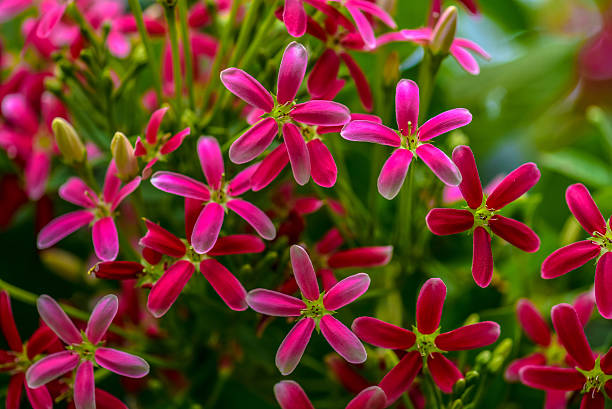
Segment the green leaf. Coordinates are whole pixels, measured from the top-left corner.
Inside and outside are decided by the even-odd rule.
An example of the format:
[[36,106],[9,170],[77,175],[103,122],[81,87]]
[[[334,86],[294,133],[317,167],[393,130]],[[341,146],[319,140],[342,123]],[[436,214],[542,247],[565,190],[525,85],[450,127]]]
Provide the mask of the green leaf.
[[578,151],[567,149],[558,152],[542,154],[541,164],[547,168],[579,181],[596,186],[608,186],[612,181],[612,175],[608,167],[599,159],[591,155]]

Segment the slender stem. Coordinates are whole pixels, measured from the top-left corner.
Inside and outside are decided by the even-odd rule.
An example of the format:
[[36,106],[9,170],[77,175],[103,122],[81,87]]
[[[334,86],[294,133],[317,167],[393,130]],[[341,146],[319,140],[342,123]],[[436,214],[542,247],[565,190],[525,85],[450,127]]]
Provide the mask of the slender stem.
[[261,49],[261,44],[264,39],[269,40],[270,38],[270,29],[271,25],[275,22],[276,18],[275,13],[279,0],[274,0],[273,4],[270,7],[268,13],[259,27],[257,32],[254,38],[246,52],[240,61],[238,66],[244,67],[248,66],[256,52]]
[[173,70],[173,74],[175,86],[176,112],[177,117],[180,123],[182,115],[182,78],[180,58],[180,53],[178,41],[178,35],[176,27],[175,13],[175,9],[174,5],[164,4],[165,14],[168,26],[171,48]]
[[95,33],[93,28],[81,13],[77,6],[75,2],[69,2],[67,9],[67,13],[79,26],[84,35],[95,47],[96,51],[98,51],[100,47],[99,40]]
[[101,191],[100,187],[96,179],[95,179],[91,165],[89,161],[85,160],[79,167],[78,170],[82,178],[86,181],[87,185],[93,189],[96,193],[100,193]]
[[425,376],[424,378],[425,382],[424,382],[428,389],[432,398],[435,403],[435,409],[443,409],[444,407],[440,393],[436,386],[430,371],[426,366],[424,369]]
[[187,90],[188,92],[189,106],[191,110],[195,110],[195,101],[193,83],[192,58],[191,44],[189,34],[189,29],[187,21],[187,0],[178,0],[178,9],[179,19],[185,62],[185,78]]
[[153,80],[158,102],[161,103],[162,99],[162,95],[161,80],[158,66],[153,49],[152,44],[145,27],[142,11],[139,0],[128,0],[130,8],[135,18],[140,36],[144,46],[149,64],[153,73]]
[[488,371],[483,371],[485,372],[482,377],[479,384],[476,394],[473,400],[471,406],[470,404],[471,409],[476,409],[479,405],[482,398],[484,394],[486,387],[488,375]]
[[396,237],[398,246],[401,251],[402,263],[403,268],[407,268],[412,265],[412,263],[408,263],[411,252],[410,250],[413,244],[412,230],[413,208],[413,196],[414,174],[414,166],[417,165],[413,163],[409,166],[407,179],[400,191],[399,204],[398,210],[399,214],[398,224],[396,226]]
[[229,371],[220,371],[212,391],[204,405],[204,409],[213,409],[215,406],[229,376]]
[[435,77],[439,69],[441,63],[445,56],[433,55],[432,52],[426,47],[424,51],[424,56],[419,68],[418,79],[420,99],[419,109],[420,123],[427,115],[433,92]]

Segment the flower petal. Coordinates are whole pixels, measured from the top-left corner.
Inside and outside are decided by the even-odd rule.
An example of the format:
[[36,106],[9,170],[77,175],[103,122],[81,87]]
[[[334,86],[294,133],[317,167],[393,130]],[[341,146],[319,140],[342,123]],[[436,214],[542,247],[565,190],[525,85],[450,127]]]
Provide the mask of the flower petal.
[[312,100],[307,102],[295,105],[288,115],[293,119],[298,122],[308,125],[316,125],[331,126],[344,125],[350,121],[350,112],[347,107],[339,103],[333,101],[319,100]]
[[166,270],[160,278],[152,287],[148,297],[147,307],[149,311],[154,317],[159,318],[165,314],[176,300],[183,289],[191,277],[195,269],[192,263],[186,260],[179,260],[166,269]]
[[223,158],[221,152],[217,139],[212,137],[201,137],[198,142],[197,147],[198,155],[202,169],[207,182],[212,190],[218,190],[221,186],[222,179],[224,172]]
[[340,59],[334,50],[327,48],[321,55],[310,72],[307,82],[307,88],[310,95],[314,98],[320,98],[327,93],[331,83],[337,78],[337,76],[340,64]]
[[558,277],[567,273],[585,264],[590,260],[599,255],[600,251],[599,245],[593,243],[589,240],[583,240],[561,248],[555,251],[546,258],[542,264],[541,271],[542,278],[549,279]]
[[81,179],[76,177],[70,177],[68,181],[61,185],[58,191],[59,196],[64,200],[82,207],[95,207],[98,200],[96,193]]
[[122,201],[134,191],[138,188],[141,182],[141,177],[136,177],[128,183],[123,186],[119,191],[111,204],[111,210],[113,211],[120,205]]
[[521,369],[527,366],[536,365],[546,365],[546,357],[541,353],[534,353],[523,358],[517,359],[511,362],[506,369],[504,376],[505,379],[510,382],[514,382],[519,381],[519,374]]
[[426,223],[429,229],[433,234],[440,235],[447,235],[459,233],[470,229],[474,223],[474,216],[468,210],[462,209],[456,209],[437,208],[430,210],[426,217]]
[[10,378],[7,387],[6,399],[5,403],[6,409],[20,409],[21,405],[21,397],[23,386],[24,380],[24,374],[18,373]]
[[186,252],[186,246],[179,238],[160,226],[146,219],[144,219],[147,230],[146,234],[141,239],[138,243],[142,246],[148,247],[162,254],[164,254],[174,258],[182,258]]
[[419,140],[423,141],[427,141],[435,137],[460,127],[462,127],[470,123],[472,119],[472,115],[467,109],[461,108],[458,108],[449,110],[435,116],[424,123],[419,129]]
[[195,223],[191,238],[191,242],[194,250],[199,254],[203,254],[209,251],[214,245],[217,240],[219,234],[223,223],[225,212],[223,207],[219,204],[215,202],[208,202],[200,213]]
[[385,393],[387,397],[387,405],[390,405],[396,401],[403,393],[409,389],[413,381],[421,369],[423,360],[418,351],[411,351],[406,354],[395,367],[392,368],[383,378],[378,385]]
[[359,317],[353,321],[351,328],[360,339],[368,343],[381,348],[394,349],[409,349],[415,344],[416,337],[414,333],[405,329],[371,317]]
[[78,344],[82,342],[82,338],[80,333],[77,329],[74,324],[55,300],[47,295],[41,295],[37,301],[37,309],[42,320],[46,323],[48,327],[52,329],[59,338],[67,344]]
[[238,254],[258,253],[262,252],[265,248],[263,241],[257,236],[245,234],[238,234],[229,236],[219,237],[215,245],[207,254],[209,256],[214,256]]
[[366,292],[370,284],[370,277],[365,273],[359,273],[343,279],[326,292],[323,299],[323,304],[327,310],[334,311],[354,301]]
[[391,200],[398,194],[404,182],[410,164],[413,156],[412,152],[407,149],[400,148],[394,151],[384,164],[378,178],[377,185],[379,193],[386,199]]
[[95,252],[98,258],[104,261],[112,261],[116,259],[119,249],[118,232],[114,221],[111,216],[107,216],[96,221],[93,226],[92,235]]
[[15,352],[21,352],[23,349],[23,345],[15,323],[11,305],[9,295],[4,289],[0,293],[0,327],[10,349]]
[[448,394],[452,393],[453,387],[459,379],[463,378],[462,374],[455,364],[438,352],[435,352],[427,357],[427,364],[434,381],[441,391]]
[[73,398],[76,409],[96,409],[95,400],[95,386],[93,364],[91,361],[84,361],[77,367],[74,383],[74,394]]
[[376,46],[376,39],[372,25],[366,17],[357,7],[353,7],[347,4],[346,7],[347,10],[351,15],[354,21],[358,31],[361,37],[365,44],[367,49],[374,49]]
[[601,315],[607,319],[612,319],[612,253],[606,252],[598,261],[595,274],[595,294],[596,304]]
[[576,362],[579,367],[586,371],[590,370],[594,367],[595,361],[593,354],[575,309],[569,304],[562,303],[554,306],[551,310],[552,322],[560,342],[564,346],[568,353]]
[[448,185],[456,186],[460,184],[462,177],[456,166],[444,152],[430,144],[422,144],[416,148],[416,154],[432,171],[442,182]]
[[151,178],[151,184],[160,190],[183,197],[206,201],[210,200],[210,193],[207,186],[205,184],[187,176],[173,172],[163,171],[157,171]]
[[540,172],[535,163],[526,163],[514,170],[503,179],[492,192],[487,199],[486,204],[488,208],[498,210],[517,199],[533,187],[540,180]]
[[94,345],[98,343],[102,338],[111,324],[118,310],[118,298],[113,294],[109,294],[100,299],[94,308],[91,314],[87,325],[86,332],[87,339]]
[[213,259],[205,259],[200,264],[200,271],[218,294],[228,306],[231,309],[237,311],[243,311],[247,309],[246,295],[246,291],[240,282],[230,271],[217,261]]
[[354,398],[350,401],[346,407],[346,409],[382,409],[386,407],[387,401],[386,396],[384,392],[380,387],[376,386],[372,386],[363,390]]
[[446,287],[443,281],[438,278],[432,278],[427,280],[421,289],[417,300],[416,315],[417,327],[420,333],[425,334],[430,334],[434,332],[439,328],[444,302],[446,295]]
[[37,241],[37,248],[42,249],[49,248],[70,234],[92,222],[95,218],[94,214],[87,210],[80,210],[65,214],[54,219],[45,226],[39,233]]
[[189,135],[192,130],[188,127],[177,133],[171,138],[166,141],[161,147],[159,151],[161,155],[167,155],[173,152],[181,146],[185,137]]
[[391,259],[393,251],[393,246],[377,246],[373,247],[364,247],[340,251],[336,252],[329,257],[328,262],[328,266],[331,268],[350,268],[359,267],[363,268],[381,266],[388,264]]
[[48,383],[77,367],[79,360],[79,356],[71,351],[61,351],[47,356],[36,362],[27,369],[26,378],[28,386],[35,389]]
[[396,88],[395,101],[396,119],[398,126],[398,128],[403,135],[409,135],[416,132],[418,126],[419,104],[419,90],[418,86],[413,80],[403,79],[398,82]]
[[275,363],[282,375],[288,375],[295,369],[301,359],[315,326],[314,318],[304,318],[297,322],[287,335],[279,347],[275,359]]
[[605,409],[605,398],[601,392],[594,392],[592,393],[587,393],[583,394],[581,402],[580,409]]
[[473,247],[472,270],[473,277],[476,284],[482,288],[487,287],[491,282],[493,274],[493,262],[491,244],[491,237],[484,227],[479,226],[474,230],[473,237]]
[[247,295],[247,303],[253,310],[262,314],[273,316],[300,316],[302,310],[306,308],[306,304],[301,300],[291,296],[271,290],[263,289],[256,289],[250,291]]
[[57,25],[63,16],[66,10],[67,4],[63,3],[57,3],[44,13],[42,15],[39,23],[36,29],[36,36],[42,38],[48,38],[53,30]]
[[575,184],[568,187],[566,191],[566,199],[569,209],[584,229],[591,235],[596,231],[605,235],[606,229],[606,224],[604,219],[587,188],[582,184]]
[[229,183],[228,187],[228,191],[229,195],[234,197],[239,196],[246,192],[252,188],[252,177],[259,167],[260,163],[256,163],[249,166],[238,173]]
[[294,37],[301,37],[305,34],[307,25],[307,16],[302,0],[285,0],[285,5],[283,15],[283,21],[285,24],[289,34]]
[[263,238],[267,240],[271,240],[275,238],[276,234],[276,230],[272,222],[266,214],[257,207],[249,202],[238,199],[234,199],[227,202],[227,207],[236,213],[241,217]]
[[251,127],[230,145],[229,154],[230,159],[233,163],[240,164],[248,162],[252,160],[265,151],[267,147],[271,144],[278,131],[278,126],[274,118],[269,117],[261,120]]
[[540,240],[536,233],[526,225],[513,219],[497,215],[489,220],[489,225],[492,232],[516,247],[527,252],[537,252],[540,246]]
[[104,368],[123,376],[134,378],[141,378],[147,375],[150,369],[149,364],[143,359],[134,355],[121,351],[110,348],[101,347],[96,350],[95,355],[96,363]]
[[490,321],[486,321],[461,327],[449,332],[440,334],[435,340],[437,347],[445,351],[453,351],[474,349],[489,345],[495,342],[498,338],[500,334],[500,327],[497,323]]
[[[371,90],[367,79],[360,67],[350,54],[341,51],[340,56],[348,69],[351,76],[355,84],[362,105],[367,112],[371,111],[373,106],[373,99]],[[339,80],[335,83],[339,86],[338,92],[342,87],[343,83],[339,83],[344,80]]]
[[483,192],[478,171],[473,154],[469,146],[458,146],[453,150],[452,159],[462,175],[462,182],[458,185],[462,195],[471,209],[476,209],[482,204],[483,198]]
[[517,317],[520,324],[528,337],[535,343],[544,347],[548,346],[551,341],[551,335],[549,327],[542,316],[533,303],[526,299],[520,299],[517,305]]
[[303,390],[295,381],[281,381],[274,385],[274,395],[281,409],[315,409]]
[[543,366],[526,366],[521,369],[519,373],[521,382],[530,387],[545,390],[559,390],[572,391],[581,389],[586,379],[581,373],[574,369],[570,368],[563,368]]
[[[306,71],[308,60],[308,54],[305,47],[299,43],[295,42],[291,42],[285,49],[279,68],[277,86],[277,100],[279,104],[283,105],[294,100],[297,93],[301,85]],[[296,37],[303,35],[306,28],[306,15],[300,0],[286,0],[285,13],[286,17],[289,11],[288,8],[288,3],[293,3],[294,9],[301,8],[300,16],[303,21],[300,22],[301,35],[293,35]],[[296,16],[295,12],[290,14]],[[284,20],[286,24],[288,20]]]
[[270,94],[257,80],[247,73],[240,69],[234,68],[229,68],[222,71],[220,74],[221,81],[229,91],[244,101],[253,106],[269,112],[274,108],[274,100]]
[[258,191],[269,185],[280,173],[288,163],[289,159],[286,147],[284,143],[281,143],[280,145],[267,155],[267,156],[256,169],[251,179],[252,191]]
[[118,399],[109,393],[103,390],[96,388],[95,391],[96,405],[97,409],[129,409],[126,405]]
[[452,44],[449,51],[458,63],[464,70],[470,74],[474,75],[478,75],[480,72],[480,68],[476,59],[464,48],[454,44]]
[[309,256],[305,249],[297,245],[292,245],[290,249],[290,258],[294,276],[302,294],[306,298],[313,301],[319,298],[320,293],[315,271]]
[[145,132],[145,137],[147,142],[152,145],[156,143],[157,139],[157,135],[159,131],[160,126],[164,116],[169,109],[168,107],[164,107],[154,111],[147,125]]
[[365,362],[367,358],[367,355],[364,347],[355,334],[354,334],[343,324],[331,315],[325,315],[321,318],[320,325],[321,332],[328,342],[337,353],[350,363],[356,364]]
[[317,185],[328,188],[335,185],[337,178],[337,166],[328,148],[320,139],[316,138],[308,142],[306,146],[308,150],[312,179]]
[[52,345],[59,341],[56,335],[47,325],[42,325],[32,334],[27,342],[27,357],[31,360],[37,355],[42,353],[48,349]]
[[[28,400],[33,409],[53,409],[53,400],[50,393],[46,386],[42,386],[37,388],[32,388],[28,387],[26,382],[22,381],[25,389]],[[20,378],[25,378],[22,374]],[[8,406],[7,404],[7,409],[12,409]],[[18,407],[14,408],[17,409]]]
[[595,296],[593,290],[590,290],[581,294],[580,294],[574,299],[573,306],[576,311],[580,321],[584,327],[590,319],[594,309],[595,305]]
[[311,162],[305,141],[296,125],[289,123],[285,123],[282,128],[283,136],[291,164],[291,166],[295,180],[299,185],[303,185],[307,183],[310,177],[311,169]]
[[401,143],[400,139],[396,132],[389,128],[381,124],[367,120],[353,120],[344,126],[341,132],[341,136],[345,139],[350,141],[367,142],[376,143],[395,147],[399,147]]

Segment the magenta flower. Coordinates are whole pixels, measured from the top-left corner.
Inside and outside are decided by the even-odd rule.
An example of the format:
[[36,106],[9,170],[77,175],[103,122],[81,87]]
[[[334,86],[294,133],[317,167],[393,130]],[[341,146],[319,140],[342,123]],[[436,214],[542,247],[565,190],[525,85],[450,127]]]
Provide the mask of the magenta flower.
[[585,264],[594,258],[598,257],[595,274],[595,297],[597,306],[601,315],[608,319],[612,319],[612,216],[607,224],[587,188],[581,184],[575,184],[568,187],[566,191],[566,201],[571,212],[581,225],[591,236],[586,240],[574,243],[559,249],[548,256],[542,264],[541,271],[542,278],[547,279],[555,278],[565,274]]
[[[442,202],[447,205],[456,203],[464,200],[459,186],[450,186],[446,185],[443,189],[442,198]],[[487,185],[483,187],[483,191],[484,195],[489,196],[497,186],[505,177],[507,175],[501,174],[492,179]]]
[[272,240],[276,235],[276,230],[272,222],[265,213],[251,203],[237,197],[251,188],[250,178],[255,169],[251,167],[244,170],[227,183],[224,179],[225,173],[222,154],[217,139],[210,137],[203,137],[198,141],[197,150],[202,170],[208,185],[177,173],[166,171],[158,171],[151,177],[151,183],[157,188],[165,192],[188,198],[195,199],[205,203],[200,212],[189,241],[195,252],[201,254],[208,252],[214,246],[222,226],[225,214],[229,209],[236,213],[246,221],[263,239]]
[[472,275],[477,285],[484,288],[491,282],[493,271],[493,262],[491,246],[491,234],[495,234],[521,250],[528,252],[534,252],[539,249],[540,241],[536,233],[523,223],[497,214],[503,207],[517,199],[534,186],[540,178],[540,172],[534,163],[527,163],[519,167],[506,176],[496,187],[488,197],[484,196],[473,154],[469,146],[457,146],[453,152],[453,160],[461,172],[462,178],[459,188],[470,209],[453,209],[437,208],[430,210],[426,217],[426,222],[430,231],[437,235],[449,235],[471,230],[473,234],[473,248]]
[[371,21],[372,16],[377,18],[390,28],[395,29],[397,25],[390,15],[384,10],[374,3],[366,0],[328,0],[331,1],[338,2],[345,7],[353,19],[358,32],[360,34],[363,41],[368,49],[375,49],[377,44],[373,25]]
[[579,391],[583,394],[581,404],[581,409],[603,409],[605,405],[604,391],[612,399],[612,348],[604,355],[598,356],[594,354],[589,345],[576,310],[570,304],[560,304],[553,307],[552,312],[552,321],[560,341],[564,346],[574,362],[574,368],[564,368],[536,365],[530,365],[521,369],[519,373],[521,382],[530,387],[544,390],[567,391]]
[[[160,318],[170,309],[197,268],[230,309],[239,311],[247,309],[246,298],[246,291],[238,279],[224,266],[213,258],[216,256],[262,252],[265,248],[263,243],[258,237],[251,235],[232,235],[219,238],[211,250],[203,254],[195,252],[191,244],[180,239],[158,225],[145,219],[148,231],[140,241],[139,245],[172,259],[159,266],[164,268],[160,277],[156,279],[149,294],[147,307],[153,316]],[[193,227],[193,222],[186,218],[188,229]],[[152,266],[144,269],[149,272],[154,272],[156,267]],[[199,202],[191,201],[196,208],[200,206]],[[125,266],[130,269],[134,266]]]
[[369,121],[360,120],[352,121],[342,129],[341,136],[347,140],[376,143],[397,148],[385,163],[378,178],[378,191],[385,198],[391,200],[397,195],[403,183],[413,156],[422,159],[426,164],[442,182],[451,185],[458,185],[461,181],[461,174],[453,162],[441,150],[426,142],[441,134],[466,125],[471,122],[472,116],[468,110],[461,108],[453,109],[442,113],[430,119],[419,127],[418,123],[419,105],[419,92],[418,85],[413,81],[404,79],[398,82],[396,89],[396,118],[399,131],[393,130],[383,125]]
[[417,325],[410,331],[371,317],[360,317],[353,322],[352,329],[363,341],[382,348],[408,350],[406,354],[395,367],[388,372],[379,384],[387,396],[388,403],[393,403],[407,390],[425,363],[437,385],[444,393],[451,393],[454,385],[463,375],[453,362],[444,357],[444,352],[475,349],[495,343],[500,334],[500,327],[496,322],[487,321],[465,326],[440,334],[440,321],[447,287],[439,277],[427,280],[421,289],[417,301],[416,321]]
[[[274,385],[274,395],[281,409],[315,409],[304,391],[299,384],[293,381],[282,381]],[[385,394],[381,388],[377,386],[372,386],[362,390],[354,399],[352,399],[344,409],[382,409],[386,407],[387,400]]]
[[250,307],[257,312],[271,316],[292,317],[299,317],[298,321],[283,340],[276,354],[276,365],[283,375],[288,375],[296,368],[305,350],[314,329],[320,330],[332,348],[346,360],[352,363],[364,363],[367,357],[365,349],[357,337],[345,326],[331,315],[338,309],[352,302],[366,292],[371,281],[367,274],[361,273],[350,276],[340,281],[326,292],[320,293],[315,271],[307,252],[301,247],[297,245],[292,245],[290,251],[291,262],[296,280],[303,296],[302,300],[279,292],[263,289],[256,289],[249,292],[247,296],[247,302]]
[[28,399],[33,409],[47,409],[53,407],[53,399],[45,386],[34,388],[29,387],[25,381],[25,371],[45,352],[50,352],[51,347],[58,342],[57,337],[47,326],[41,326],[35,331],[25,345],[22,342],[14,320],[9,296],[6,291],[0,291],[0,327],[8,345],[9,351],[0,350],[0,372],[8,371],[11,377],[8,383],[6,402],[6,409],[19,409],[23,389],[25,389]]
[[164,116],[169,107],[165,107],[156,110],[151,116],[145,131],[145,138],[143,141],[139,136],[136,140],[134,154],[138,157],[142,157],[147,162],[142,171],[142,177],[145,179],[151,175],[151,167],[159,160],[164,160],[165,156],[179,148],[185,137],[190,134],[189,126],[171,137],[168,133],[158,139],[158,131]]
[[114,213],[121,202],[139,186],[141,180],[138,176],[122,187],[114,161],[111,161],[107,170],[102,195],[100,196],[80,178],[72,177],[60,187],[59,192],[60,197],[69,202],[83,207],[85,209],[68,213],[57,218],[48,223],[39,233],[37,243],[38,249],[44,249],[52,246],[68,235],[93,222],[92,234],[94,249],[98,258],[105,261],[113,260],[117,257],[119,249],[118,234],[114,219]]
[[84,409],[95,408],[95,395],[94,364],[123,376],[134,378],[140,378],[146,376],[149,371],[149,366],[146,361],[136,356],[117,350],[101,346],[101,342],[117,312],[118,306],[118,298],[111,294],[100,299],[93,310],[84,332],[79,332],[73,323],[55,300],[47,295],[43,295],[38,298],[37,305],[39,313],[42,319],[64,343],[68,345],[64,351],[52,354],[38,361],[27,370],[26,375],[27,384],[31,388],[38,388],[58,378],[66,373],[76,369],[74,381],[74,402],[77,409]]
[[[344,125],[350,118],[348,109],[343,105],[332,101],[314,100],[297,104],[294,100],[304,77],[308,58],[306,49],[300,43],[292,42],[285,49],[279,70],[277,86],[278,92],[275,98],[256,80],[244,71],[236,68],[229,68],[221,72],[221,80],[228,90],[249,104],[266,112],[259,121],[237,139],[230,147],[229,156],[232,162],[239,164],[249,162],[265,151],[270,146],[281,127],[287,153],[296,181],[300,184],[305,184],[313,173],[313,179],[318,167],[336,166],[327,149],[316,136],[310,127],[319,125],[326,126]],[[271,154],[279,155],[278,148]],[[314,162],[317,166],[311,166]]]

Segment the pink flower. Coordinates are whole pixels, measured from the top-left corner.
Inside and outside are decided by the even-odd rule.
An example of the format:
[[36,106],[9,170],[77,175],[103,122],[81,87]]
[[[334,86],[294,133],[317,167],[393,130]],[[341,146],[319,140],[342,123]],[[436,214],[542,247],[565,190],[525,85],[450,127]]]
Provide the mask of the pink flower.
[[[281,409],[314,409],[312,404],[299,384],[293,381],[281,381],[274,386],[274,395]],[[377,386],[372,386],[363,390],[353,399],[348,403],[345,409],[382,409],[386,407],[387,400],[385,394],[381,388]]]
[[400,361],[378,384],[385,392],[389,403],[395,402],[409,387],[424,364],[426,364],[437,386],[445,393],[451,393],[454,385],[463,376],[454,363],[443,356],[444,352],[475,349],[495,343],[500,334],[500,327],[496,322],[487,321],[461,327],[449,332],[440,334],[440,321],[447,288],[440,278],[433,278],[426,281],[421,289],[417,300],[416,317],[417,325],[413,332],[371,317],[360,317],[353,322],[352,329],[362,340],[378,347],[399,350],[409,350]]
[[[140,245],[170,259],[159,265],[163,270],[159,279],[155,278],[156,266],[145,267],[145,273],[153,273],[154,283],[149,294],[147,307],[153,316],[159,318],[167,312],[176,300],[197,268],[229,308],[237,311],[246,310],[246,291],[238,279],[224,266],[213,258],[216,256],[262,252],[265,248],[263,243],[258,237],[251,235],[230,235],[217,239],[212,249],[203,254],[196,253],[189,241],[185,243],[171,233],[159,226],[145,219],[147,233],[140,241]],[[199,211],[200,203],[192,199],[186,199],[186,228],[189,234],[196,222],[191,210],[195,209]],[[191,212],[192,216],[187,215]]]
[[577,242],[561,248],[549,255],[542,264],[541,271],[542,278],[549,279],[555,278],[565,274],[585,264],[594,258],[598,257],[595,274],[595,297],[597,306],[601,315],[608,319],[612,319],[612,216],[607,224],[587,188],[581,184],[575,184],[568,187],[566,191],[566,199],[569,209],[580,224],[591,236],[586,240]]
[[397,148],[385,163],[381,171],[378,181],[378,192],[387,199],[393,199],[399,191],[403,183],[413,156],[420,157],[442,182],[451,185],[458,185],[461,181],[461,174],[455,165],[441,150],[426,142],[441,134],[466,125],[471,122],[472,117],[468,110],[459,108],[444,112],[427,121],[419,127],[418,123],[419,101],[419,92],[418,85],[413,81],[405,79],[398,82],[396,89],[396,116],[399,132],[377,123],[371,121],[357,120],[345,125],[341,132],[341,136],[347,140],[376,143]]
[[568,304],[559,304],[552,308],[552,321],[560,341],[574,361],[574,368],[562,368],[538,365],[529,365],[522,368],[519,373],[521,382],[530,387],[544,390],[567,391],[580,391],[582,395],[581,409],[603,409],[605,405],[604,391],[612,399],[612,348],[604,355],[598,356],[591,350],[575,308]]
[[294,100],[305,74],[307,63],[307,51],[300,43],[292,42],[286,48],[280,65],[277,84],[278,92],[275,99],[257,80],[238,68],[229,68],[221,72],[221,80],[228,90],[249,104],[265,112],[260,120],[236,140],[230,147],[229,154],[231,161],[235,163],[246,163],[256,158],[270,146],[281,126],[284,142],[269,155],[275,155],[276,161],[285,163],[279,168],[284,167],[288,159],[291,164],[295,179],[300,184],[305,184],[312,175],[316,182],[318,178],[318,171],[324,172],[319,181],[324,185],[333,185],[330,175],[334,175],[335,164],[327,149],[316,136],[312,126],[336,126],[346,124],[350,118],[348,109],[343,105],[331,101],[315,100],[297,104]]
[[117,257],[119,246],[117,229],[114,220],[114,213],[121,202],[139,186],[141,180],[138,176],[121,188],[121,181],[117,176],[117,171],[113,160],[107,170],[102,195],[100,196],[80,178],[72,177],[60,187],[59,192],[60,197],[69,202],[83,207],[85,209],[68,213],[53,220],[42,229],[38,236],[37,245],[39,249],[44,249],[52,246],[68,235],[93,222],[92,234],[94,249],[98,258],[105,261],[113,260]]
[[190,128],[187,127],[170,138],[170,134],[165,134],[160,138],[158,138],[159,129],[164,116],[169,107],[165,107],[156,110],[151,116],[145,131],[145,138],[143,141],[139,136],[136,140],[134,154],[138,157],[142,157],[147,162],[142,171],[142,177],[145,179],[151,175],[153,165],[159,160],[164,160],[166,155],[170,154],[180,147],[185,137],[190,134]]
[[53,407],[53,399],[45,386],[34,388],[29,387],[25,381],[24,373],[42,353],[49,352],[58,341],[54,333],[46,326],[39,327],[32,335],[24,346],[16,327],[13,315],[9,296],[6,291],[0,291],[0,327],[8,345],[9,351],[0,350],[0,371],[9,371],[11,377],[8,383],[6,402],[6,409],[19,409],[22,391],[24,387],[31,406],[35,409],[47,409]]
[[436,208],[431,210],[426,217],[426,222],[430,231],[437,235],[449,235],[469,230],[473,231],[473,250],[472,273],[475,283],[481,287],[487,287],[491,281],[493,272],[493,263],[491,247],[491,234],[493,233],[520,249],[527,252],[534,252],[538,250],[540,245],[539,237],[526,225],[518,221],[497,214],[503,207],[517,199],[534,186],[540,178],[540,172],[534,163],[526,163],[508,174],[496,187],[488,197],[484,197],[474,157],[470,148],[466,146],[457,146],[453,152],[453,160],[461,172],[462,178],[459,188],[470,210]]
[[263,239],[272,240],[276,235],[276,230],[272,222],[264,212],[249,202],[243,200],[237,197],[251,188],[250,179],[255,168],[251,167],[244,170],[227,183],[224,179],[225,172],[221,150],[216,139],[211,137],[202,137],[198,142],[197,149],[201,167],[208,185],[177,173],[165,171],[158,171],[151,177],[151,183],[160,190],[187,198],[196,199],[205,204],[201,209],[190,238],[190,242],[195,252],[202,254],[206,253],[214,246],[222,226],[225,214],[229,209],[236,213],[246,221]]
[[254,310],[260,313],[272,316],[291,317],[301,317],[283,340],[276,354],[276,365],[283,375],[288,375],[296,368],[306,348],[315,327],[320,330],[332,348],[346,360],[352,363],[360,363],[365,362],[367,356],[364,347],[358,339],[349,329],[336,319],[332,315],[336,310],[352,302],[366,292],[371,281],[367,274],[361,273],[350,276],[339,282],[326,292],[320,293],[315,271],[307,252],[301,246],[293,245],[290,250],[290,256],[294,274],[302,294],[303,300],[278,292],[264,289],[256,289],[249,292],[247,296],[247,303]]
[[[442,198],[443,203],[448,205],[453,204],[459,202],[463,199],[459,186],[450,186],[446,185],[443,189]],[[502,174],[494,177],[487,185],[483,187],[483,191],[484,195],[489,196],[506,175]]]
[[146,361],[136,356],[117,350],[101,346],[101,342],[117,312],[118,306],[118,300],[116,296],[111,294],[100,299],[93,310],[84,332],[79,332],[73,323],[55,300],[46,295],[39,296],[37,303],[38,310],[42,319],[64,343],[68,345],[64,351],[52,354],[38,361],[28,369],[25,376],[29,388],[38,388],[77,368],[74,380],[74,402],[77,409],[82,409],[95,407],[95,395],[94,364],[123,376],[134,378],[140,378],[146,376],[149,371],[149,366]]

